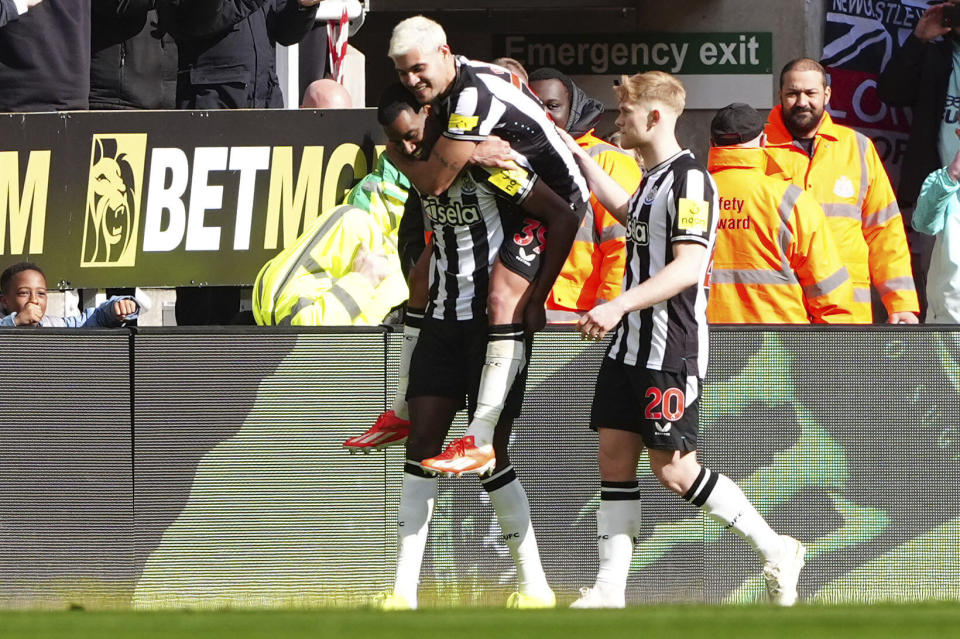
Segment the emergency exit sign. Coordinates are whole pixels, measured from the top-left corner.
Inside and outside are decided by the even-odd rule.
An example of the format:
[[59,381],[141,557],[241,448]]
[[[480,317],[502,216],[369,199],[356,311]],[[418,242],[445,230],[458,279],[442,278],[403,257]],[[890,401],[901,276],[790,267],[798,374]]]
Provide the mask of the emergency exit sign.
[[769,108],[772,97],[772,32],[733,32],[729,33],[637,33],[615,34],[504,34],[494,36],[493,47],[494,55],[518,59],[529,71],[541,67],[554,67],[575,78],[589,94],[594,86],[604,86],[604,94],[594,96],[610,104],[612,93],[609,88],[616,76],[656,70],[677,75],[688,91],[688,108],[715,108],[736,101],[747,101],[757,108]]

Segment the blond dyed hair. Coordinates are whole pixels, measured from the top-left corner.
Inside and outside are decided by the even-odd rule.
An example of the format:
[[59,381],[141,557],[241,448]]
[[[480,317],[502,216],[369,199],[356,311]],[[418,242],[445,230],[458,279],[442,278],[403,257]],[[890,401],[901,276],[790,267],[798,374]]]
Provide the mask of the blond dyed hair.
[[615,91],[620,102],[638,103],[643,102],[656,102],[668,108],[678,116],[683,112],[685,105],[686,92],[681,82],[673,76],[667,73],[659,71],[651,71],[630,76],[623,75],[620,79],[620,84],[614,87]]
[[422,15],[418,15],[403,20],[394,27],[389,44],[388,56],[392,58],[403,55],[417,49],[423,52],[429,52],[437,50],[448,44],[445,32],[440,24]]

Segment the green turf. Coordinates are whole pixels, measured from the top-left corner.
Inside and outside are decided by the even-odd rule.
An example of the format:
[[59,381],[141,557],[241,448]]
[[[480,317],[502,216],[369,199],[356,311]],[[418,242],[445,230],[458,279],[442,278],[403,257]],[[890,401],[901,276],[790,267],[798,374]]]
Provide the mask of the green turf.
[[449,609],[396,613],[361,610],[108,612],[72,611],[0,611],[0,639],[80,639],[89,638],[240,639],[355,638],[388,639],[416,638],[497,639],[612,639],[622,637],[649,637],[658,639],[725,638],[804,638],[836,637],[851,638],[960,637],[960,603],[929,603],[910,605],[842,606],[801,606],[791,609],[778,609],[766,606],[651,606],[612,611],[574,611],[567,609],[543,611],[511,611],[499,609]]

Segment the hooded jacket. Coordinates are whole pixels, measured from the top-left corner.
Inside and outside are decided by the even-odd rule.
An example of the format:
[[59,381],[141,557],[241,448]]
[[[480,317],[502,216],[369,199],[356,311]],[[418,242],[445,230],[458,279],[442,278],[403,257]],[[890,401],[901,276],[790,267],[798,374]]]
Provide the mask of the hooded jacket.
[[[554,322],[575,321],[581,312],[589,310],[598,304],[615,298],[621,291],[625,261],[626,232],[622,224],[591,193],[590,204],[580,225],[569,255],[551,291],[546,303],[548,320]],[[604,108],[600,102],[589,96],[565,76],[557,77],[571,93],[570,115],[566,130],[591,157],[629,193],[634,193],[643,177],[640,168],[631,154],[595,136],[593,128],[599,120]]]

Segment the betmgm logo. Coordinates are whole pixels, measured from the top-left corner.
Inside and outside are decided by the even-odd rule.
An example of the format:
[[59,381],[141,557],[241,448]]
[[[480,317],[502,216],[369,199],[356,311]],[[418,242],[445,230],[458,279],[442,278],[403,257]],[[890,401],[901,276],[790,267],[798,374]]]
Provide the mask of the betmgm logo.
[[135,265],[147,139],[147,134],[94,134],[92,144],[81,258],[81,267],[131,267]]

